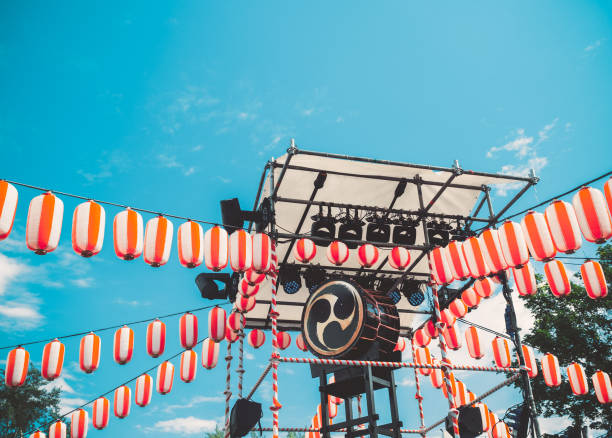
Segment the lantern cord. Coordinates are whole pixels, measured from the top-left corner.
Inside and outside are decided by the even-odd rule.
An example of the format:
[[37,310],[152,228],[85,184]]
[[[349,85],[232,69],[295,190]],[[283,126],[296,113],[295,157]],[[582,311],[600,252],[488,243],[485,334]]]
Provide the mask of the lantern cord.
[[[139,324],[149,322],[158,319],[164,319],[187,313],[192,313],[212,308],[218,306],[219,304],[215,305],[211,305],[198,308],[181,311],[152,318],[120,324],[94,330],[90,330],[67,335],[59,336],[47,339],[28,342],[7,346],[0,347],[0,350],[16,348],[23,346],[50,342],[57,339],[63,339],[86,335],[92,332],[97,333],[114,329],[126,326]],[[229,302],[220,305],[220,306],[224,306],[230,303]]]

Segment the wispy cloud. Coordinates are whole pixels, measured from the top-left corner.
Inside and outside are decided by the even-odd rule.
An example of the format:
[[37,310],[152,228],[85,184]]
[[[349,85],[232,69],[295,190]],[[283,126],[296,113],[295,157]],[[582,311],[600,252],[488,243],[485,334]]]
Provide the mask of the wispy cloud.
[[175,155],[162,154],[157,154],[156,158],[159,165],[163,168],[174,169],[179,169],[184,176],[189,176],[195,173],[198,169],[194,166],[188,166],[184,164],[177,159]]
[[131,306],[136,307],[144,306],[148,306],[152,304],[150,301],[129,300],[126,300],[122,298],[118,298],[113,301],[115,304]]
[[601,46],[603,41],[603,39],[599,39],[591,43],[584,48],[584,51],[587,52],[591,52],[595,50]]
[[220,396],[196,396],[189,400],[188,402],[179,404],[169,405],[165,406],[163,410],[166,412],[172,412],[176,410],[181,409],[192,408],[198,405],[205,403],[220,403],[224,401],[224,397]]
[[147,432],[160,432],[187,435],[191,435],[214,431],[217,425],[217,421],[215,420],[197,418],[193,416],[177,418],[169,420],[158,421],[151,427],[142,428]]
[[123,172],[131,166],[131,161],[129,155],[122,150],[116,149],[117,150],[104,151],[91,167],[85,170],[83,169],[78,169],[77,174],[84,178],[88,183],[93,184],[112,177],[117,172]]

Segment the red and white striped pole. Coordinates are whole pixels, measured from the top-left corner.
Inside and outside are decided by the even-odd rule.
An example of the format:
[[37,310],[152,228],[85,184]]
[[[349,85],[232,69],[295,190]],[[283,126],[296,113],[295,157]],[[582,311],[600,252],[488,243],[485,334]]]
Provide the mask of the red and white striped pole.
[[278,399],[278,358],[280,357],[275,340],[277,335],[277,321],[278,313],[276,309],[277,305],[276,297],[277,293],[277,274],[273,271],[270,278],[272,284],[270,313],[272,329],[273,349],[270,360],[272,364],[272,381],[273,396],[272,405],[270,406],[273,416],[273,438],[278,438],[279,434],[278,427],[279,429],[278,411],[282,406]]
[[230,438],[230,401],[232,393],[231,392],[230,382],[231,368],[231,362],[232,358],[231,353],[231,349],[232,343],[228,341],[227,344],[226,366],[226,389],[224,393],[226,397],[225,414],[225,438]]
[[[417,368],[414,368],[415,379],[416,387],[416,391],[415,398],[417,399],[418,403],[420,419],[421,429],[425,428],[425,420],[424,416],[423,403],[422,404],[423,397],[421,396],[420,389],[419,374]],[[416,358],[414,342],[412,335],[410,341],[411,345],[412,357],[413,362],[416,362]],[[423,438],[425,438],[425,434],[422,434]]]

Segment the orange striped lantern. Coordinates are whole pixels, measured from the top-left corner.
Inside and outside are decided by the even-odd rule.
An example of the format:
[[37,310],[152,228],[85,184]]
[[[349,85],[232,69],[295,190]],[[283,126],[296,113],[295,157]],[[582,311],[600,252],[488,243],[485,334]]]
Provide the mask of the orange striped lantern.
[[253,236],[253,270],[258,273],[266,273],[272,268],[272,242],[269,236],[263,233],[258,233]]
[[553,260],[547,263],[544,266],[545,275],[551,291],[556,297],[568,296],[571,291],[571,287],[567,273],[564,264],[558,260]]
[[142,253],[143,249],[143,220],[141,215],[128,207],[123,211],[119,213],[115,216],[113,224],[114,238],[114,246],[116,255],[123,260],[132,260],[139,257]]
[[521,227],[518,223],[507,220],[501,226],[498,231],[499,241],[504,259],[509,267],[519,268],[527,263],[529,259],[529,253],[526,241]]
[[295,343],[298,349],[299,349],[302,351],[307,351],[308,349],[303,338],[303,337],[302,333],[299,333],[296,337]]
[[450,265],[448,261],[449,257],[446,248],[440,247],[436,247],[431,252],[430,256],[431,274],[436,284],[443,285],[450,284],[454,280]]
[[465,331],[465,337],[466,343],[468,350],[470,356],[475,359],[481,359],[484,355],[479,338],[478,332],[476,328],[471,326]]
[[492,342],[492,346],[494,357],[495,362],[498,367],[507,368],[511,366],[511,359],[509,345],[507,340],[500,337],[496,337]]
[[332,421],[331,420],[336,417],[338,412],[338,408],[337,404],[329,402],[330,397],[328,396],[328,417],[331,425]]
[[462,248],[462,243],[458,241],[451,241],[446,248],[446,254],[451,271],[454,279],[457,280],[462,281],[470,276],[470,272],[466,263]]
[[448,327],[448,326],[452,326],[455,322],[456,320],[456,316],[452,313],[450,309],[446,309],[442,310],[440,314],[440,321]]
[[561,376],[559,365],[557,357],[549,353],[548,353],[543,356],[541,360],[542,374],[545,382],[547,386],[551,387],[555,387],[560,385],[562,381]]
[[482,279],[476,280],[473,287],[475,291],[480,297],[485,298],[490,298],[493,294],[495,289],[495,285],[493,281],[488,277]]
[[88,424],[89,420],[87,410],[79,409],[71,414],[71,438],[86,438],[88,430]]
[[104,238],[105,216],[105,211],[100,205],[92,200],[79,204],[76,208],[73,215],[72,232],[72,245],[76,253],[84,257],[89,257],[98,254],[102,248]]
[[9,387],[18,387],[23,385],[27,377],[29,364],[29,353],[21,346],[10,351],[8,355],[5,373],[5,384]]
[[57,248],[61,232],[64,205],[62,201],[50,192],[32,198],[29,207],[26,228],[26,243],[28,248],[37,254],[43,255],[53,251]]
[[134,336],[132,329],[124,325],[115,332],[114,339],[113,354],[114,352],[114,359],[117,363],[121,365],[125,364],[131,360],[133,354]]
[[228,328],[232,331],[238,331],[245,327],[244,326],[246,322],[246,319],[244,315],[238,312],[232,312],[227,319],[227,328]]
[[481,299],[480,295],[478,295],[474,289],[470,287],[471,288],[469,288],[462,292],[461,299],[467,307],[474,307],[478,305]]
[[612,236],[612,219],[602,192],[592,187],[583,187],[573,197],[572,202],[578,221],[579,227],[586,240],[590,242],[594,242],[599,244],[603,243]]
[[198,341],[198,320],[196,316],[189,312],[182,315],[179,321],[179,327],[180,341],[182,348],[186,349],[190,349],[197,345]]
[[556,250],[544,215],[538,212],[530,211],[522,219],[521,224],[531,256],[536,260],[545,262],[553,259],[556,254]]
[[200,265],[204,259],[204,237],[202,227],[194,221],[189,220],[179,226],[177,234],[177,245],[179,261],[182,265],[188,268],[194,268]]
[[158,393],[164,395],[170,392],[172,388],[174,372],[174,365],[168,361],[165,361],[159,365],[157,369],[156,384],[156,389]]
[[522,347],[523,354],[525,361],[525,366],[528,368],[527,371],[529,377],[532,378],[536,377],[538,373],[537,363],[533,349],[529,346],[523,344]]
[[519,294],[523,296],[532,295],[537,292],[537,285],[535,276],[534,271],[532,266],[529,262],[521,268],[512,268],[513,275],[515,283],[517,289]]
[[338,241],[334,241],[328,246],[326,254],[329,262],[337,266],[341,266],[343,264],[348,260],[349,254],[349,250],[346,244],[342,242]]
[[101,344],[100,337],[92,332],[91,332],[80,339],[79,363],[81,370],[88,374],[93,372],[98,368],[100,361],[100,354]]
[[192,350],[188,350],[181,353],[180,366],[180,377],[182,381],[188,383],[194,380],[196,376],[197,366],[197,353]]
[[246,297],[242,295],[237,295],[235,303],[236,309],[240,312],[247,313],[255,307],[256,303],[256,299],[254,296]]
[[573,393],[578,396],[587,394],[589,390],[588,387],[588,380],[584,371],[583,367],[578,363],[574,362],[567,367],[567,374],[570,385]]
[[302,263],[309,263],[316,255],[316,246],[312,240],[305,238],[300,238],[296,243],[294,249],[294,256],[296,260]]
[[[457,392],[457,381],[454,376],[453,372],[449,372],[449,377],[451,393],[451,397],[455,396]],[[448,398],[447,385],[445,380],[442,386],[443,393],[445,398]]]
[[609,178],[604,185],[604,193],[605,197],[608,207],[609,212],[612,214],[612,177]]
[[30,434],[29,438],[46,438],[46,436],[43,432],[37,431],[33,432],[35,433]]
[[556,200],[545,209],[545,217],[555,246],[558,251],[569,254],[573,253],[582,246],[582,239],[578,222],[575,211],[572,205],[566,202],[560,200]]
[[359,246],[357,256],[358,254],[358,261],[361,266],[365,268],[369,268],[373,266],[377,262],[379,257],[379,253],[378,248],[371,244],[366,244]]
[[[334,404],[339,405],[343,403],[344,401],[343,399],[335,396],[329,396],[329,402]],[[328,380],[328,384],[336,383],[335,382],[335,377],[333,374],[329,376]]]
[[250,346],[257,349],[258,348],[262,346],[265,342],[265,334],[262,330],[254,329],[248,334],[247,340]]
[[469,402],[469,396],[468,391],[465,385],[462,381],[456,380],[456,393],[454,397],[455,406],[458,407],[465,405]]
[[109,400],[104,397],[100,397],[94,401],[92,409],[92,423],[95,429],[101,430],[108,426],[109,421],[110,405]]
[[215,226],[204,233],[204,258],[207,268],[216,272],[225,268],[228,263],[228,234],[226,230],[219,226]]
[[447,326],[442,329],[442,333],[446,346],[452,350],[456,350],[460,349],[462,344],[461,339],[461,334],[459,329],[455,326]]
[[486,262],[482,251],[480,242],[477,237],[471,237],[462,243],[462,251],[471,276],[474,278],[483,278],[490,273],[490,269]]
[[406,346],[406,339],[402,337],[398,337],[398,339],[393,351],[398,351],[402,352],[405,350]]
[[492,432],[492,434],[491,432],[493,438],[511,438],[512,434],[511,436],[510,430],[506,423],[502,421],[498,421],[493,427]]
[[210,339],[216,342],[220,342],[224,339],[225,335],[226,323],[226,314],[225,310],[219,307],[215,307],[209,311],[208,318],[208,332]]
[[485,229],[479,238],[485,262],[489,267],[493,273],[497,273],[508,268],[508,265],[505,260],[501,247],[497,230],[493,229]]
[[598,370],[592,377],[592,381],[598,401],[603,404],[606,404],[612,402],[612,387],[610,379],[608,374],[602,371]]
[[232,343],[238,340],[239,334],[239,332],[231,330],[232,329],[226,328],[225,335],[225,339],[230,343]]
[[273,339],[273,345],[280,349],[280,350],[284,350],[289,347],[291,341],[291,337],[288,332],[280,331],[278,331],[276,335],[275,339]]
[[409,266],[411,258],[409,250],[405,248],[401,247],[394,247],[390,252],[388,257],[388,261],[391,267],[397,270],[403,270]]
[[128,416],[130,412],[131,404],[131,393],[130,389],[126,386],[121,386],[114,391],[114,415],[118,418],[122,419]]
[[43,350],[43,354],[41,366],[41,376],[47,380],[53,380],[59,377],[61,374],[63,367],[65,348],[63,344],[57,339],[56,339],[46,344]]
[[249,286],[255,286],[261,283],[265,278],[265,273],[258,273],[252,269],[248,269],[245,273],[243,279],[243,281],[247,282]]
[[490,430],[489,428],[488,437],[490,438],[494,438],[493,435],[493,430],[495,426],[499,421],[499,419],[497,415],[491,411],[489,410],[488,414],[489,418]]
[[153,389],[153,380],[151,376],[147,374],[143,374],[136,379],[135,392],[135,402],[137,406],[143,407],[147,406],[151,402]]
[[217,365],[219,352],[219,344],[215,342],[209,338],[206,338],[202,344],[202,353],[201,362],[203,367],[207,369],[212,369]]
[[15,187],[5,181],[0,181],[0,240],[6,239],[11,232],[14,221],[18,199],[18,193]]
[[163,354],[165,348],[166,332],[166,326],[163,322],[156,318],[154,321],[148,324],[147,329],[147,334],[146,338],[147,346],[147,353],[154,358],[158,357]]
[[169,258],[171,249],[173,233],[173,224],[165,217],[160,215],[148,221],[145,228],[144,249],[144,261],[153,267],[159,267],[165,265]]
[[231,234],[229,238],[229,256],[231,269],[236,272],[244,272],[252,267],[252,263],[253,250],[252,245],[252,237],[248,232],[242,229],[238,229]]
[[423,328],[419,329],[414,332],[413,339],[415,344],[420,347],[424,347],[428,345],[431,341],[431,337],[427,334]]
[[580,268],[585,288],[589,297],[593,299],[601,298],[607,296],[608,291],[607,284],[601,265],[595,261],[586,261]]
[[483,433],[489,431],[491,426],[490,423],[490,419],[489,412],[488,408],[486,404],[482,402],[478,402],[473,404],[474,407],[478,408],[480,414]]
[[[414,359],[417,364],[424,365],[432,365],[432,358],[429,349],[426,347],[420,347],[415,350],[415,355]],[[419,368],[418,371],[423,375],[430,375],[433,369],[427,368]]]
[[52,423],[49,429],[49,438],[66,438],[66,424],[59,420],[53,423]]
[[435,324],[433,319],[430,319],[424,324],[423,328],[422,328],[427,335],[431,338],[436,338],[438,335],[438,330]]
[[[431,370],[430,376],[430,380],[432,384],[432,386],[438,389],[439,389],[443,386],[444,382],[444,378],[442,370],[440,368],[436,368]],[[440,365],[440,362],[438,360],[432,359],[432,365]]]
[[[251,285],[244,277],[240,282],[239,288],[241,295],[245,297],[249,297],[253,296],[257,294],[259,290],[259,284]],[[264,275],[266,274],[261,274]]]
[[466,305],[461,299],[457,298],[450,303],[448,308],[453,315],[457,318],[461,318],[467,314],[468,309]]

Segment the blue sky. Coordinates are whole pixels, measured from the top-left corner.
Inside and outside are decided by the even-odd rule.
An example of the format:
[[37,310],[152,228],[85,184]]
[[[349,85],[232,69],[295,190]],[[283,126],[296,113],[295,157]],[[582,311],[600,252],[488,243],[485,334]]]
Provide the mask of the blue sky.
[[[605,2],[438,3],[435,7],[413,2],[392,1],[376,4],[369,2],[197,2],[163,3],[135,2],[6,4],[0,17],[0,151],[0,177],[163,212],[219,221],[218,200],[235,196],[249,206],[265,160],[283,154],[292,136],[302,148],[449,167],[456,158],[465,169],[524,173],[533,166],[543,181],[518,204],[525,207],[608,170],[612,161],[612,133],[609,128],[612,102],[612,12]],[[154,271],[140,259],[127,264],[114,257],[109,222],[118,210],[107,207],[107,238],[101,254],[89,260],[76,256],[70,246],[70,216],[77,203],[67,197],[60,249],[42,258],[25,249],[24,234],[27,204],[38,192],[19,188],[20,200],[12,238],[0,243],[0,340],[9,344],[102,327],[203,305],[193,285],[194,272],[178,265],[174,247],[170,264]],[[127,420],[111,419],[111,427],[95,436],[124,436],[134,432],[152,437],[206,430],[222,417],[222,368],[210,372],[200,368],[195,383],[177,383],[169,396],[154,395],[152,405],[142,410],[135,406]],[[112,332],[104,333],[101,370],[87,376],[75,369],[78,341],[66,340],[68,360],[64,382],[66,407],[91,398],[157,363],[144,353],[144,326],[138,325],[135,359],[123,368],[111,362]],[[317,394],[305,366],[281,370],[281,418],[284,425],[305,425],[315,411]],[[403,371],[400,402],[406,426],[417,426],[412,371]],[[443,416],[446,401],[425,382],[427,424]],[[514,391],[491,397],[492,409],[503,410],[518,399]],[[246,376],[247,388],[255,380],[267,352],[258,352]],[[493,384],[498,377],[470,380],[476,393]],[[177,340],[178,320],[167,320],[169,340]],[[501,205],[513,191],[497,190],[494,204]],[[42,345],[29,348],[35,362],[40,361]],[[178,341],[168,343],[168,355],[178,351]],[[270,393],[263,391],[261,399],[268,404]]]

